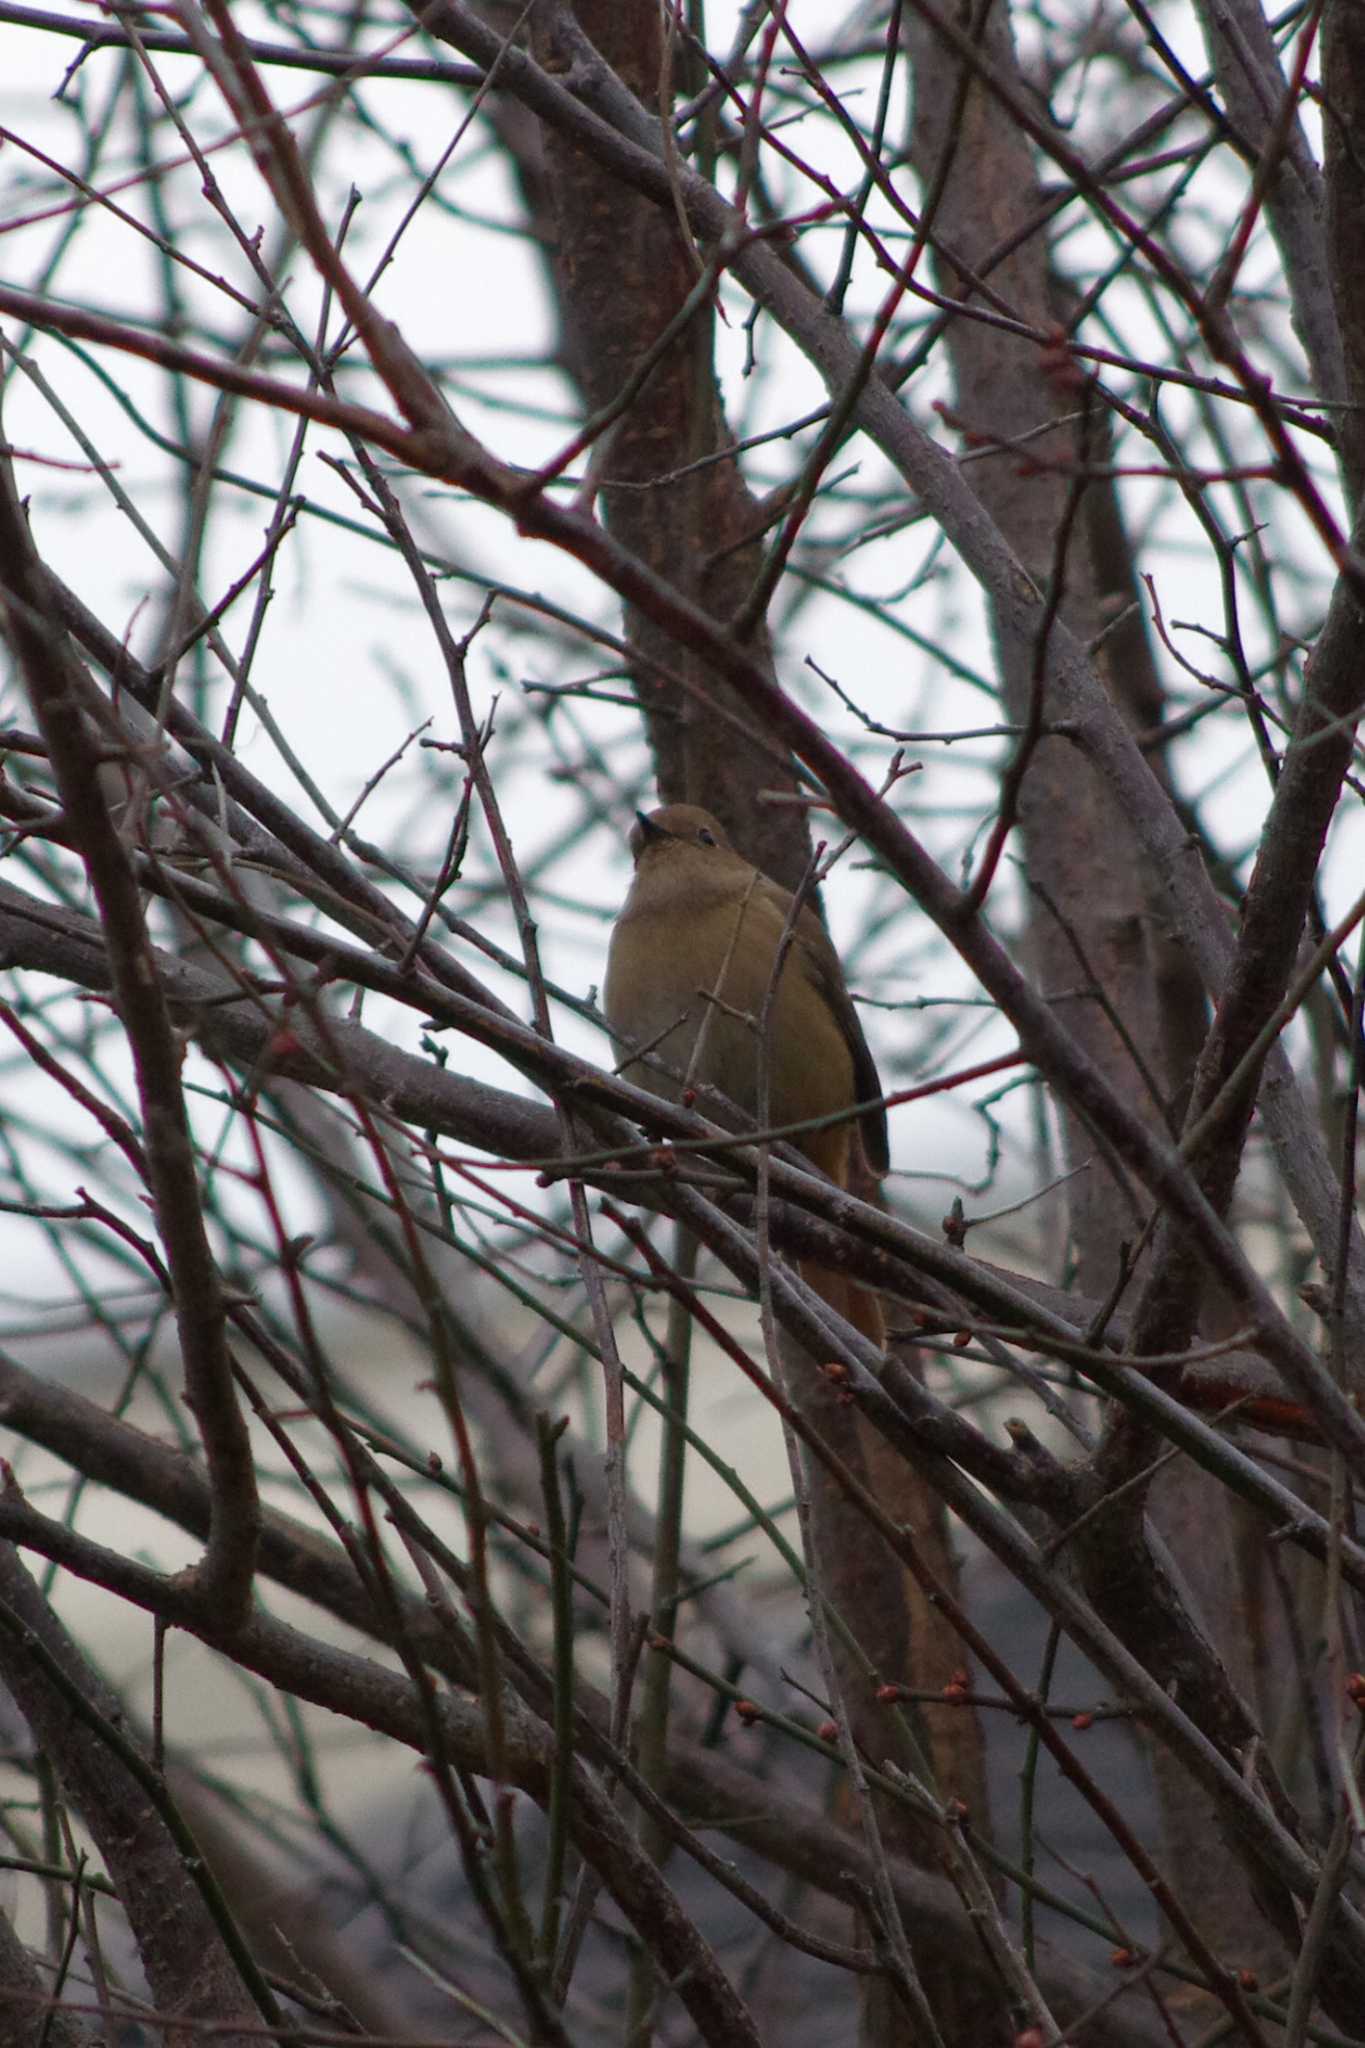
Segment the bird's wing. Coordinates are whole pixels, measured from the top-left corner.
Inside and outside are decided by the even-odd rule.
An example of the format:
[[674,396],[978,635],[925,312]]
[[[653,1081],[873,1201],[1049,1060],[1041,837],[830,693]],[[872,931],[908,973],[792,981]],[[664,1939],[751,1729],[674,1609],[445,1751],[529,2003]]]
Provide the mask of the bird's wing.
[[[845,982],[837,953],[816,912],[807,905],[798,916],[795,948],[805,972],[821,994],[838,1023],[852,1057],[856,1101],[877,1104],[860,1115],[859,1126],[867,1165],[880,1178],[889,1171],[889,1145],[886,1112],[879,1099],[883,1091],[876,1065]],[[791,898],[774,887],[776,893],[787,898],[782,907],[785,920]]]

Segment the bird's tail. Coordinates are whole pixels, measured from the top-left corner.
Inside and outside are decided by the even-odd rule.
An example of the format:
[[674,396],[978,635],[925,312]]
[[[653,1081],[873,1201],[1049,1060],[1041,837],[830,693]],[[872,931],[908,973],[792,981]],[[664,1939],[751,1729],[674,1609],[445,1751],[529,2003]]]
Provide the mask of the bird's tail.
[[834,1310],[880,1350],[884,1349],[886,1338],[885,1320],[879,1297],[846,1274],[809,1260],[799,1262],[798,1269],[804,1281]]
[[[798,1268],[804,1281],[834,1310],[880,1350],[885,1349],[886,1323],[878,1296],[840,1270],[812,1261],[801,1261]],[[817,1165],[840,1186],[866,1202],[881,1207],[880,1183],[867,1161],[858,1128],[844,1124],[805,1140],[804,1148]]]

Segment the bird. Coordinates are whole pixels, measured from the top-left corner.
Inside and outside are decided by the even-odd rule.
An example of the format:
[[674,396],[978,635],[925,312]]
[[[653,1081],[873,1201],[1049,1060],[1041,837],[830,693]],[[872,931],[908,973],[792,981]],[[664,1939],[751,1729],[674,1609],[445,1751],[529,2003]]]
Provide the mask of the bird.
[[[820,1172],[843,1188],[885,1175],[889,1163],[886,1113],[877,1069],[847,988],[836,951],[813,908],[803,904],[792,918],[793,896],[737,852],[719,821],[698,805],[672,804],[637,816],[629,836],[635,876],[611,934],[602,1003],[613,1033],[635,1052],[622,1066],[623,1075],[667,1100],[682,1101],[685,1090],[704,1083],[717,1088],[753,1121],[760,1116],[760,1084],[766,1064],[766,1129],[836,1119],[790,1133],[790,1140]],[[802,1261],[800,1272],[826,1302],[881,1348],[885,1330],[877,1297],[833,1269]],[[785,934],[791,937],[774,990],[774,972]],[[767,1005],[766,1063],[759,1034]]]

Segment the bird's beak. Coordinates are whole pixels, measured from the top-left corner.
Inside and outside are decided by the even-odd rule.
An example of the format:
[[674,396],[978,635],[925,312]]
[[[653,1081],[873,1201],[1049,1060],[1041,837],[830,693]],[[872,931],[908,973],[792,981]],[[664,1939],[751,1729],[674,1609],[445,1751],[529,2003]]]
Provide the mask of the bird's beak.
[[630,831],[628,842],[633,857],[637,864],[646,846],[668,835],[646,814],[638,810],[635,814],[635,822]]

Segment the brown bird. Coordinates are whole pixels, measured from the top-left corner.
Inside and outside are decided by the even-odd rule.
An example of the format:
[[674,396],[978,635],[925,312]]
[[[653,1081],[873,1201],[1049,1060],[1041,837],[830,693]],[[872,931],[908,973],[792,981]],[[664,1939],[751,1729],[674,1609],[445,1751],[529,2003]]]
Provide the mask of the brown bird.
[[[673,804],[638,818],[630,836],[636,876],[611,936],[603,1003],[614,1032],[644,1053],[622,1069],[635,1083],[676,1102],[687,1085],[714,1085],[752,1119],[759,1117],[760,1026],[794,899],[732,848],[722,826],[702,808]],[[879,1077],[829,937],[812,908],[799,910],[769,1011],[766,1047],[767,1129],[850,1113],[822,1128],[793,1132],[791,1140],[830,1180],[849,1188],[858,1145],[867,1169],[879,1178],[888,1167],[887,1126]],[[802,1264],[803,1275],[830,1305],[880,1345],[884,1330],[877,1300],[831,1269]]]

